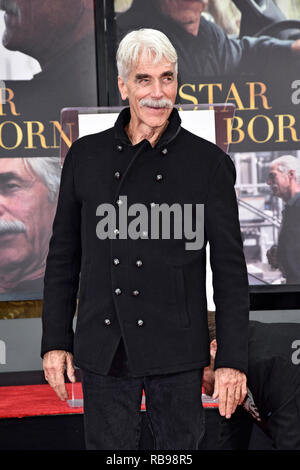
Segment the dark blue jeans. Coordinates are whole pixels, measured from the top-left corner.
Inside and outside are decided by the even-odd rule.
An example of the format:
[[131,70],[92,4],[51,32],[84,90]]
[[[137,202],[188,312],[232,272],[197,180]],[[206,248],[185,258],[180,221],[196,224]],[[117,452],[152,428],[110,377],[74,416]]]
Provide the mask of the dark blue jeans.
[[116,356],[109,375],[105,376],[81,370],[84,405],[85,441],[87,450],[138,450],[141,431],[141,402],[143,389],[145,390],[146,400],[146,410],[153,438],[155,450],[196,450],[204,435],[205,428],[204,421],[204,411],[202,405],[202,369],[198,369],[169,374],[154,375],[134,378],[127,373],[123,362],[120,368]]

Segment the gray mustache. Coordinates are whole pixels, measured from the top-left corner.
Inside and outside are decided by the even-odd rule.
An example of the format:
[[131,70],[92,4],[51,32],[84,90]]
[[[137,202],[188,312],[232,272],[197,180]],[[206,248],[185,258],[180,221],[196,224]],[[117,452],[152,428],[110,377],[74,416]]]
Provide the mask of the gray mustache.
[[0,0],[0,10],[2,10],[6,11],[6,12],[14,15],[18,15],[19,11],[18,5],[17,5],[15,1],[11,0]]
[[169,109],[173,107],[173,104],[171,100],[167,99],[155,100],[148,98],[144,98],[140,100],[140,105],[142,106],[158,108],[167,108]]
[[26,227],[24,223],[20,221],[16,220],[17,221],[11,221],[1,220],[0,218],[0,235],[7,233],[19,233],[26,232]]

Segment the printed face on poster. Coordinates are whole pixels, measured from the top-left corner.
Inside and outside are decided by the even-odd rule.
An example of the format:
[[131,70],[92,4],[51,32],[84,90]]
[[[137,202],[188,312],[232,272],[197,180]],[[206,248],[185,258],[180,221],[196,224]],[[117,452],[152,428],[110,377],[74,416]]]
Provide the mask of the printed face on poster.
[[42,298],[44,272],[56,206],[61,174],[60,155],[60,140],[62,132],[60,120],[61,109],[67,106],[97,106],[97,86],[94,0],[0,0],[0,209],[0,300],[21,300]]

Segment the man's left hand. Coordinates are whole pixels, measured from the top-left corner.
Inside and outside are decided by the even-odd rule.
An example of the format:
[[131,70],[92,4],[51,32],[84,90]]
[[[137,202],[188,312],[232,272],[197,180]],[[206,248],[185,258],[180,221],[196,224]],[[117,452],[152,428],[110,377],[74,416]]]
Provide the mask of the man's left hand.
[[227,419],[229,419],[236,409],[236,407],[242,403],[247,393],[247,389],[246,384],[247,382],[246,375],[240,371],[236,369],[228,368],[220,368],[215,370],[215,383],[214,388],[213,399],[219,398],[219,411],[222,416],[226,416]]

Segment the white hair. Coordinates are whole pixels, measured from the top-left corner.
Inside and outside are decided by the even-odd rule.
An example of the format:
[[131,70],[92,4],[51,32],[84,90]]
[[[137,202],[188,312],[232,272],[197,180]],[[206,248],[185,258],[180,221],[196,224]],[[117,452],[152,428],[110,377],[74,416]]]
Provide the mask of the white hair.
[[178,57],[175,49],[166,35],[160,31],[153,29],[143,28],[138,30],[132,31],[125,36],[121,41],[118,48],[116,56],[118,72],[119,76],[126,82],[127,82],[132,66],[136,65],[141,53],[141,57],[148,57],[149,62],[153,63],[157,63],[164,57],[171,62],[175,64],[175,72],[178,73]]
[[300,183],[300,160],[297,158],[291,155],[284,155],[274,159],[271,163],[271,165],[274,166],[276,165],[278,170],[282,173],[287,174],[290,170],[294,170],[295,172],[296,181],[299,185]]
[[60,157],[29,157],[27,158],[23,158],[24,165],[26,169],[37,174],[46,186],[48,190],[48,198],[50,202],[55,203],[60,184],[61,172]]

